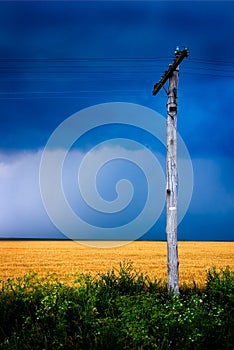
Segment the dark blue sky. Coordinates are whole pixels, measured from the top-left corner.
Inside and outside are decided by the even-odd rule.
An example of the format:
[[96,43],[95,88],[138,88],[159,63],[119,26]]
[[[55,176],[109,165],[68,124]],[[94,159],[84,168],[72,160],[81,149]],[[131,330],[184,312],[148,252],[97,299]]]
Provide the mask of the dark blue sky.
[[[149,107],[166,117],[166,95],[163,90],[154,98],[151,93],[153,86],[160,78],[174,58],[174,50],[177,45],[187,46],[190,51],[189,57],[180,65],[178,130],[186,145],[192,160],[194,175],[194,185],[192,199],[187,213],[179,226],[179,239],[192,240],[234,240],[234,187],[233,182],[234,160],[234,113],[232,107],[234,95],[234,1],[210,1],[82,1],[24,1],[0,1],[0,229],[0,237],[54,237],[59,234],[48,218],[41,201],[38,187],[39,167],[41,152],[54,129],[68,117],[86,107],[107,102],[129,102]],[[107,128],[87,135],[77,144],[77,150],[83,154],[95,143],[113,137],[125,137],[130,132],[123,128]],[[141,141],[154,151],[165,155],[165,149],[144,134],[132,129],[131,138]],[[149,239],[165,239],[165,212],[144,238]],[[137,191],[137,216],[142,206],[139,198],[145,200],[145,195]],[[133,218],[133,204],[120,222],[125,223],[127,216]],[[101,191],[108,197],[108,190],[100,185]],[[108,182],[106,172],[103,181]]]

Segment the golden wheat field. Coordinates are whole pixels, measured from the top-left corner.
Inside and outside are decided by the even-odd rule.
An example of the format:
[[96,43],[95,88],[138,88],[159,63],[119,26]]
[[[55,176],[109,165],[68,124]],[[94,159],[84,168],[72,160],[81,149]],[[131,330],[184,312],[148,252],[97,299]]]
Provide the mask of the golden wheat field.
[[[17,277],[21,276],[30,271],[34,271],[43,276],[49,273],[56,273],[63,279],[74,278],[74,274],[79,273],[90,273],[93,275],[112,269],[113,267],[118,268],[120,262],[127,261],[131,261],[135,269],[148,274],[150,277],[159,279],[166,280],[167,276],[166,259],[167,249],[166,242],[146,241],[148,242],[134,242],[115,248],[95,248],[70,241],[0,241],[0,279],[4,280],[8,278]],[[234,267],[234,242],[179,242],[178,246],[179,250],[179,264],[180,284],[184,283],[191,284],[193,280],[200,285],[204,283],[206,272],[210,267],[224,268],[228,265],[233,271]]]

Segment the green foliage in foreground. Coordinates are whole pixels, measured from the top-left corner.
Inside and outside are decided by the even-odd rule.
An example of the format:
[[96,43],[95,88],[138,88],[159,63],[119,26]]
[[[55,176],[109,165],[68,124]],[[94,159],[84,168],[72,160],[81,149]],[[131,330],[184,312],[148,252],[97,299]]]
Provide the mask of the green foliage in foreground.
[[228,268],[218,271],[214,268],[208,272],[205,287],[199,288],[195,285],[191,288],[184,286],[178,296],[168,295],[165,283],[150,280],[148,276],[135,272],[130,263],[122,263],[118,271],[113,270],[94,279],[89,275],[79,275],[69,286],[66,282],[62,282],[54,275],[50,275],[45,278],[39,278],[36,274],[31,273],[21,278],[1,282],[0,297],[0,349],[13,350],[55,350],[59,349],[68,350],[82,349],[87,350],[104,349],[174,349],[197,350],[202,349],[233,350],[234,342],[234,273]]

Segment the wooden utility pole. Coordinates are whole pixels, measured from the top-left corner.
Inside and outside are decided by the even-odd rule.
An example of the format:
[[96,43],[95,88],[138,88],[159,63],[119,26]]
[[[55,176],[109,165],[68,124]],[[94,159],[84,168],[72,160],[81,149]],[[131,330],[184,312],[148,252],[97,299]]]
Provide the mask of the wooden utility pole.
[[179,65],[185,57],[188,57],[188,52],[187,48],[180,50],[177,46],[175,53],[176,58],[169,68],[159,82],[154,85],[153,95],[156,95],[159,90],[163,87],[166,81],[169,80],[167,110],[167,145],[166,168],[166,222],[167,244],[167,260],[168,282],[168,291],[172,291],[175,295],[179,293],[179,267],[178,254],[177,231],[177,187],[178,183],[177,178],[177,97],[178,87]]
[[168,288],[173,290],[177,295],[179,292],[179,275],[178,266],[179,268],[177,241],[177,137],[176,132],[177,126],[177,101],[178,79],[178,67],[173,72],[169,79],[168,99],[167,108],[167,145],[166,168],[166,213],[167,221],[166,225],[167,241],[167,251],[168,261],[167,265],[168,273]]

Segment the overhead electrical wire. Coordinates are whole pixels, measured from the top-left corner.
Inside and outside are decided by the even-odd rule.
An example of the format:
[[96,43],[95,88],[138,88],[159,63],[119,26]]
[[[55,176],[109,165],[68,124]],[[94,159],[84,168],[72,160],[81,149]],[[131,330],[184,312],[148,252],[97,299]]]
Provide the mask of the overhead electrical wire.
[[[114,87],[103,90],[103,85],[96,88],[92,83],[89,90],[86,85],[91,82],[100,84],[100,79],[103,84],[118,81],[123,82],[127,81],[130,85],[136,81],[143,80],[148,83],[150,76],[154,75],[154,77],[162,73],[162,68],[165,68],[165,62],[171,60],[171,57],[163,56],[161,57],[123,57],[95,58],[90,57],[74,58],[0,58],[0,99],[15,99],[28,98],[30,95],[36,98],[40,95],[50,98],[55,98],[62,95],[65,98],[86,98],[85,94],[115,93],[120,94],[141,94],[146,92],[145,88],[139,89],[121,89],[119,85],[115,90]],[[229,79],[234,79],[234,62],[230,61],[205,59],[193,57],[188,59],[183,66],[182,74],[186,76],[191,75],[193,76]],[[47,91],[36,83],[50,83],[56,82],[80,82],[76,88],[67,90],[57,87],[59,91],[51,91],[49,86]],[[27,91],[24,86],[19,87],[17,92],[17,86],[13,86],[13,81],[18,83],[30,81],[35,82],[36,90]],[[7,85],[8,81],[10,85]]]

